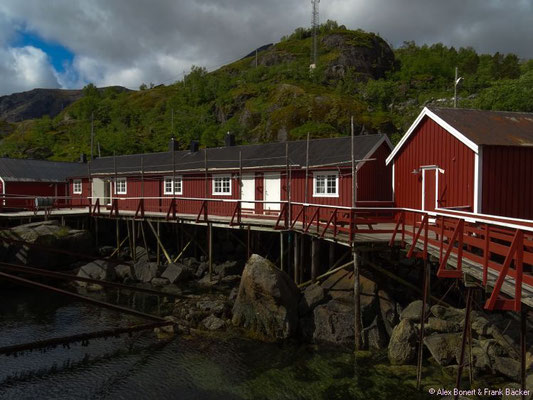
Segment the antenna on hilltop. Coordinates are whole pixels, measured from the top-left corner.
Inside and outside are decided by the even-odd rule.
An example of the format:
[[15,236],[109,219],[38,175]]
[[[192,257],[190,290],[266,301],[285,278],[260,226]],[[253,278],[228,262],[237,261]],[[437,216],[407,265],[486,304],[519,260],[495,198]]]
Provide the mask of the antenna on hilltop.
[[311,0],[313,8],[312,15],[312,22],[313,44],[313,48],[312,63],[310,67],[312,69],[316,68],[317,62],[317,47],[318,45],[317,40],[317,36],[319,25],[319,6],[320,0]]

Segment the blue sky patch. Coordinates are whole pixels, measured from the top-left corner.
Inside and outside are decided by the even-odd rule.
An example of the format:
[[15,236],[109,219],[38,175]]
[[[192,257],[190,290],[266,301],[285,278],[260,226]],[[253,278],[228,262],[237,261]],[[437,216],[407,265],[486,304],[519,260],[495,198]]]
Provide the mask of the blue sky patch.
[[70,65],[74,59],[74,54],[62,45],[56,42],[45,41],[45,40],[35,33],[23,30],[18,32],[16,39],[12,45],[16,47],[32,46],[40,49],[48,55],[53,66],[60,73],[65,71],[65,65]]

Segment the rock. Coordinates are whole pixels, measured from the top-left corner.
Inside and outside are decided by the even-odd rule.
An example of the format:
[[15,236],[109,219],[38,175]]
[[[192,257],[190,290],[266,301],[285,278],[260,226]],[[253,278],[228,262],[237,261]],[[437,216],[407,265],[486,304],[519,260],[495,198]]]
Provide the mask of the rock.
[[[503,396],[500,398],[503,400],[521,400],[523,399],[522,394],[520,390],[521,389],[521,385],[517,383],[507,383],[503,389]],[[525,398],[527,399],[531,397],[526,395]]]
[[362,335],[363,339],[363,344],[365,348],[371,349],[375,349],[379,350],[387,348],[388,342],[388,336],[381,320],[377,315],[371,325],[363,329]]
[[136,262],[149,262],[149,256],[147,253],[145,248],[141,246],[136,246],[135,250],[136,258]]
[[247,262],[243,272],[239,288],[239,292],[233,308],[233,324],[265,335],[270,338],[285,339],[295,334],[298,326],[298,304],[300,292],[296,285],[286,273],[276,268],[272,262],[254,253]]
[[239,275],[241,274],[243,269],[241,265],[236,261],[226,261],[225,263],[217,265],[214,268],[215,273],[219,275],[222,279],[223,278],[230,275]]
[[178,295],[182,294],[182,290],[176,286],[171,284],[164,286],[161,289],[162,292],[168,293],[174,295]]
[[483,339],[478,341],[480,346],[492,361],[496,357],[504,357],[508,355],[507,351],[494,339]]
[[381,319],[386,330],[388,336],[392,335],[392,331],[399,321],[399,306],[397,302],[393,300],[389,294],[383,290],[379,290],[377,296],[378,296],[379,308],[381,316]]
[[203,300],[196,303],[196,307],[200,310],[203,311],[207,311],[212,313],[218,316],[222,315],[225,309],[225,304],[223,301],[215,300]]
[[160,287],[168,285],[170,283],[168,279],[164,278],[156,278],[158,277],[151,279],[151,284],[154,286]]
[[491,325],[490,321],[481,313],[474,310],[471,313],[471,327],[474,332],[479,336],[487,336],[489,329]]
[[230,292],[228,296],[228,301],[232,302],[233,304],[236,299],[238,294],[238,288],[236,287],[234,287]]
[[316,342],[320,342],[336,344],[344,344],[353,342],[354,334],[354,313],[353,304],[342,299],[334,299],[325,304],[315,307],[314,312],[314,317],[313,321],[314,325],[313,340]]
[[[406,319],[410,320],[412,322],[420,322],[420,318],[421,314],[423,301],[421,300],[416,300],[408,305],[402,312],[400,316],[400,320]],[[426,313],[428,313],[430,309],[428,305],[426,303]]]
[[208,264],[205,262],[201,262],[198,266],[196,270],[195,277],[198,278],[198,279],[203,277],[208,270],[209,268]]
[[398,365],[409,364],[415,359],[417,352],[417,332],[413,325],[409,319],[402,319],[394,328],[388,346],[388,356],[391,364]]
[[112,246],[103,246],[99,248],[97,252],[99,256],[104,257],[108,257],[112,255],[116,248]]
[[[95,279],[100,280],[112,281],[116,278],[115,270],[111,264],[106,261],[100,260],[96,260],[85,265],[80,268],[76,276],[87,278]],[[77,282],[81,286],[85,286],[88,285],[84,282]]]
[[464,318],[464,310],[458,309],[451,307],[447,307],[440,305],[435,305],[431,307],[431,312],[435,317],[449,321],[456,322],[462,326]]
[[463,329],[459,324],[453,321],[449,321],[434,317],[430,317],[425,327],[430,331],[441,333],[448,333],[459,332]]
[[445,334],[433,334],[424,338],[424,343],[437,363],[442,366],[446,366],[459,359],[462,340],[462,335],[455,333],[447,333]]
[[162,278],[168,279],[170,283],[182,282],[190,278],[190,271],[185,265],[181,264],[176,264],[172,263],[167,266],[165,270],[161,275]]
[[508,357],[495,357],[492,364],[492,368],[497,372],[515,381],[520,381],[520,362]]
[[132,268],[128,265],[120,264],[115,266],[115,274],[117,278],[121,281],[124,281],[128,279],[133,280],[134,278],[132,271]]
[[192,269],[196,270],[196,269],[199,264],[199,262],[193,257],[187,257],[189,258],[184,258],[181,263],[190,269]]
[[324,290],[320,285],[316,284],[311,284],[304,290],[303,295],[299,303],[299,315],[303,315],[312,310],[316,306],[322,302],[323,302],[325,298],[325,294]]
[[[480,347],[478,342],[478,346],[473,346],[472,351],[474,366],[475,369],[482,372],[490,371],[491,365],[490,359],[485,350],[481,347]],[[468,353],[465,355],[468,356]]]
[[201,321],[201,325],[206,329],[212,331],[219,330],[225,327],[226,325],[225,321],[213,315],[211,315]]
[[134,268],[135,274],[136,279],[140,281],[145,283],[149,282],[156,277],[158,268],[157,264],[155,263],[141,261],[134,264]]
[[234,282],[240,281],[240,275],[227,275],[229,276],[224,276],[221,280],[221,282],[226,283],[236,283]]
[[93,254],[94,250],[92,236],[89,231],[72,229],[68,227],[59,225],[58,221],[52,220],[21,225],[0,231],[0,237],[17,241],[37,245],[31,246],[14,243],[3,242],[4,253],[2,256],[2,261],[32,266],[49,270],[61,269],[77,261],[77,256],[64,253],[59,253],[47,251],[46,248],[51,248],[79,254]]

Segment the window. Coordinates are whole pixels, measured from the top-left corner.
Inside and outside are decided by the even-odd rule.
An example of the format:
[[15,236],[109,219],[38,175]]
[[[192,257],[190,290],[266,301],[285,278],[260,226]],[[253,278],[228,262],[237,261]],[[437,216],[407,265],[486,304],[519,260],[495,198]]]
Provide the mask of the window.
[[73,194],[82,194],[82,181],[79,179],[77,179],[73,181]]
[[127,192],[127,183],[126,178],[118,178],[116,179],[115,188],[115,194],[126,194]]
[[217,176],[213,176],[213,195],[231,195],[231,177],[228,175],[221,175]]
[[164,194],[167,195],[172,195],[174,190],[174,194],[182,195],[182,177],[180,176],[176,176],[173,185],[172,178],[173,177],[165,177],[164,180]]
[[313,195],[316,197],[338,197],[338,172],[321,172],[314,174],[314,190]]

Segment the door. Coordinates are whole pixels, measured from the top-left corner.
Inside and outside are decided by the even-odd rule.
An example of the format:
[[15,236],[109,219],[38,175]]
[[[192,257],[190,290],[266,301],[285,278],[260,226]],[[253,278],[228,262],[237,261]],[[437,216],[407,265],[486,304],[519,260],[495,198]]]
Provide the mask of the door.
[[438,206],[437,205],[437,178],[438,168],[422,168],[422,210],[430,212],[435,210]]
[[92,195],[91,203],[93,204],[95,203],[97,199],[99,199],[100,205],[105,205],[104,198],[105,184],[104,180],[103,180],[99,178],[93,178],[92,181],[92,192],[91,197]]
[[255,201],[255,174],[243,174],[242,178],[241,195],[241,200],[243,200],[241,207],[247,210],[251,210],[255,209],[255,203],[249,201]]
[[[270,172],[264,174],[264,211],[280,211],[281,187],[280,172]],[[274,202],[272,203],[265,203],[267,202]]]

